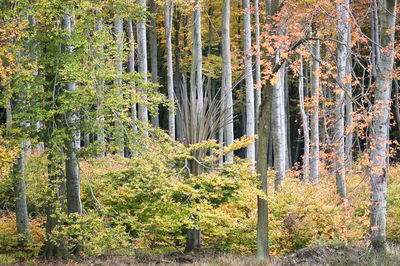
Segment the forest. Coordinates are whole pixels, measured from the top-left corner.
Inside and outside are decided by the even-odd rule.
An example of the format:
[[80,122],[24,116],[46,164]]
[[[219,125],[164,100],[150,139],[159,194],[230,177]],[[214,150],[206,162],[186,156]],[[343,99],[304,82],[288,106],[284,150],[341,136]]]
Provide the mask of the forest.
[[144,263],[216,265],[400,265],[400,41],[399,4],[396,0],[0,0],[0,265],[22,264],[45,265],[58,262],[73,265],[119,265]]

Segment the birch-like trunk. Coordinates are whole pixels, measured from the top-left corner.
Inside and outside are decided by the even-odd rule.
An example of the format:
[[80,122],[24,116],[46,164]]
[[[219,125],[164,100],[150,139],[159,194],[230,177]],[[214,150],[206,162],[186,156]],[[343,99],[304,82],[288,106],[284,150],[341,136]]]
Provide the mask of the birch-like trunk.
[[175,105],[174,100],[175,100],[174,93],[173,67],[172,54],[172,46],[171,42],[172,24],[173,16],[174,0],[168,0],[164,6],[165,24],[166,45],[167,53],[167,79],[168,95],[168,99],[174,106],[169,108],[168,113],[168,128],[170,136],[174,140],[176,139],[175,134]]
[[311,142],[310,175],[310,181],[316,184],[318,183],[319,175],[319,96],[320,92],[319,71],[320,65],[318,61],[320,57],[320,44],[319,40],[316,40],[313,45],[312,49],[312,53],[311,80],[311,95],[313,103],[311,118]]
[[[225,121],[224,131],[225,137],[225,145],[228,146],[232,144],[234,140],[233,119],[233,108],[232,85],[231,55],[230,50],[230,0],[226,0],[223,2],[222,19],[222,58],[223,62],[222,81],[223,86],[222,88],[224,95]],[[233,162],[233,154],[229,152],[226,156],[226,161],[229,163]]]
[[[255,19],[255,53],[256,51],[255,60],[255,88],[256,86],[255,94],[255,133],[258,133],[258,126],[257,126],[259,114],[259,110],[261,103],[261,77],[260,56],[260,25],[259,6],[259,2],[258,0],[254,0],[255,14],[254,13]],[[256,151],[257,153],[258,140],[256,143]]]
[[[352,85],[350,81],[345,84],[346,91],[345,100],[345,106],[346,118],[345,125],[346,129],[345,134],[346,132],[345,139],[345,158],[347,161],[347,172],[351,172],[353,165],[353,113],[352,90]],[[352,64],[351,66],[350,39],[351,36],[350,31],[350,27],[347,29],[349,30],[347,42],[348,50],[347,62],[346,67],[346,71],[347,75],[351,75]]]
[[[135,70],[135,45],[134,36],[133,25],[132,20],[128,20],[127,25],[127,32],[129,43],[128,64],[128,70],[127,68],[128,73],[133,73]],[[137,104],[138,103],[134,102],[131,107],[131,113],[133,125],[133,131],[135,135],[137,132]]]
[[[271,132],[273,141],[274,163],[274,168],[276,172],[275,181],[275,190],[278,190],[284,179],[285,175],[286,164],[287,158],[287,143],[285,123],[285,119],[284,88],[284,80],[285,70],[283,65],[278,73],[279,77],[278,83],[273,86],[272,101],[272,109],[271,113],[272,117],[272,125]],[[279,59],[278,55],[276,61],[278,61]]]
[[[117,9],[114,21],[114,33],[117,47],[116,54],[115,66],[117,71],[117,77],[116,82],[117,86],[121,87],[122,85],[123,61],[123,42],[124,38],[123,33],[123,21]],[[115,152],[121,156],[124,156],[124,141],[123,126],[122,122],[119,117],[115,117],[116,119],[116,145],[117,151]],[[119,94],[122,101],[122,92],[119,88]]]
[[[21,149],[17,162],[13,165],[12,174],[14,190],[15,202],[16,221],[17,229],[17,233],[25,237],[24,241],[30,238],[30,232],[28,214],[26,196],[25,171],[25,158],[23,146],[21,142]],[[9,130],[12,126],[12,111],[13,109],[12,102],[9,98],[7,101],[6,116],[6,126]]]
[[[155,0],[150,0],[149,6],[149,10],[151,15],[149,19],[150,19],[149,35],[149,43],[151,62],[151,82],[155,84],[158,84],[158,62],[157,39],[157,22],[156,24],[157,6]],[[151,122],[154,127],[159,127],[159,118],[158,109],[157,107],[156,112],[156,113],[151,116]],[[158,88],[156,88],[155,91],[158,92]]]
[[339,90],[335,94],[335,122],[334,131],[335,131],[333,140],[335,153],[334,153],[336,180],[337,193],[339,194],[341,198],[346,198],[345,163],[345,139],[344,141],[345,133],[345,101],[346,79],[346,74],[348,58],[346,43],[348,39],[349,30],[348,19],[349,0],[343,0],[343,3],[337,3],[338,21],[337,29],[338,29],[337,65],[338,78],[339,84]]
[[[143,75],[142,79],[143,85],[147,83],[147,52],[146,29],[146,19],[140,19],[137,24],[137,41],[138,51],[137,49],[138,55],[138,72]],[[143,104],[139,104],[139,117],[141,121],[146,125],[148,121],[148,111],[146,103],[147,101],[147,89],[143,87],[141,91],[142,95],[142,99],[144,102]],[[137,3],[146,11],[146,0],[137,0]],[[145,135],[147,135],[147,131],[144,131]]]
[[304,145],[303,168],[303,177],[306,182],[310,181],[309,180],[310,168],[310,160],[309,147],[310,143],[309,134],[309,119],[308,115],[305,110],[304,101],[304,77],[303,62],[302,55],[300,55],[299,84],[299,90],[300,112],[301,116],[304,138]]
[[[104,123],[103,104],[104,98],[103,91],[105,83],[101,75],[95,83],[95,89],[98,96],[96,112],[96,119],[99,127],[99,131],[97,133],[97,139],[99,151],[99,156],[104,158],[106,154],[105,149],[105,136]],[[99,54],[103,55],[104,48],[102,44],[97,51],[94,51],[94,58],[99,61],[99,62],[96,68],[101,69],[104,64],[104,60]],[[100,35],[102,31],[103,27],[103,22],[101,18],[96,19],[96,28],[95,30],[96,34]]]
[[[192,24],[192,64],[191,68],[190,93],[190,121],[186,121],[185,123],[190,123],[191,127],[186,134],[188,135],[187,140],[190,144],[198,143],[199,139],[199,134],[203,134],[198,129],[202,127],[197,124],[201,122],[201,117],[203,112],[204,98],[202,79],[202,59],[201,26],[201,5],[199,0],[196,0],[195,5],[195,9],[193,13]],[[201,247],[201,232],[199,228],[188,229],[186,243],[185,252],[198,251]],[[201,168],[199,164],[192,160],[189,167],[194,175],[201,173]],[[189,115],[186,111],[184,115]],[[197,220],[198,218],[194,217],[193,219]]]
[[[65,162],[66,176],[67,208],[68,214],[77,213],[80,215],[82,214],[82,206],[80,196],[80,180],[78,168],[78,161],[76,152],[79,150],[80,146],[79,119],[78,115],[74,113],[70,114],[66,114],[66,125],[71,131],[71,140],[65,142],[66,154],[66,160]],[[63,18],[63,28],[65,29],[67,36],[64,38],[68,39],[72,32],[72,22],[71,17],[67,9]],[[73,82],[67,82],[67,90],[73,93],[76,88],[76,84]],[[65,50],[66,53],[69,53],[69,56],[73,56],[73,47],[68,45]]]
[[[244,32],[243,36],[244,58],[245,77],[246,87],[246,135],[250,137],[254,135],[255,131],[255,124],[254,101],[254,89],[252,69],[251,41],[251,23],[250,14],[251,16],[250,8],[250,4],[249,0],[243,0],[243,12],[244,10],[243,19],[243,26]],[[253,163],[255,163],[255,145],[253,144],[246,148],[246,158],[249,159]]]
[[370,229],[370,238],[372,247],[379,252],[384,252],[386,248],[386,219],[387,197],[387,162],[388,154],[387,145],[389,140],[388,129],[390,121],[389,113],[390,111],[390,101],[392,84],[392,80],[394,45],[394,30],[396,18],[396,0],[382,0],[380,8],[380,46],[385,49],[377,59],[376,72],[375,101],[373,107],[371,150],[370,156],[372,167],[370,172],[371,198]]
[[[174,23],[175,35],[175,52],[174,50],[175,55],[175,59],[174,82],[174,93],[176,94],[176,98],[178,105],[178,106],[182,106],[182,95],[180,87],[181,86],[180,71],[181,51],[179,46],[180,44],[179,40],[180,24],[181,15],[179,11],[177,13],[177,18]],[[183,113],[179,110],[176,113],[175,117],[176,123],[176,139],[181,142],[183,142],[184,138]]]

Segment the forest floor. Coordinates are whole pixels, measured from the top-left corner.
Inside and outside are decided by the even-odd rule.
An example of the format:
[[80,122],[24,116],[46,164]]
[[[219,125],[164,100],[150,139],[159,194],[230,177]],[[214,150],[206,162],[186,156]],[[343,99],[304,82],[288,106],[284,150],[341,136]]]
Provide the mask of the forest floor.
[[168,255],[161,256],[147,255],[134,256],[106,255],[94,258],[89,258],[73,260],[47,260],[38,258],[34,259],[22,259],[23,255],[19,257],[12,254],[0,254],[0,265],[49,265],[54,266],[69,265],[73,266],[78,265],[88,266],[95,265],[111,265],[115,266],[126,265],[192,265],[204,266],[213,265],[219,266],[242,265],[327,265],[400,265],[400,246],[390,245],[386,254],[380,255],[373,254],[364,249],[357,247],[343,246],[326,246],[318,245],[316,246],[304,248],[286,256],[279,258],[272,258],[268,260],[258,260],[254,257],[246,257],[230,254],[213,254],[206,252],[193,255],[185,255],[178,253],[172,253]]

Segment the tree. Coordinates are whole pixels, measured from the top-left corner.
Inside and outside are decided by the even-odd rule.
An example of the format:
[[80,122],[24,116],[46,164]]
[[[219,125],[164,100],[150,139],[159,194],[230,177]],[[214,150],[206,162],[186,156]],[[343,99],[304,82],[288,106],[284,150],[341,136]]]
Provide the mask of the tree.
[[[225,134],[225,145],[228,146],[232,144],[234,139],[233,122],[233,110],[232,87],[232,74],[231,63],[230,40],[230,0],[223,0],[222,21],[222,63],[223,67],[222,76],[222,81],[223,99],[225,118],[224,124],[225,124],[224,130]],[[230,164],[233,160],[233,154],[229,153],[226,159]]]
[[[254,97],[254,89],[252,67],[251,41],[251,33],[250,4],[249,0],[243,0],[243,27],[244,31],[243,38],[244,60],[245,75],[246,89],[246,136],[253,136],[255,128]],[[255,144],[246,147],[246,156],[251,162],[255,163]]]
[[[169,0],[164,6],[165,26],[166,47],[167,51],[167,72],[168,100],[174,103],[174,87],[173,72],[172,49],[171,39],[173,14],[174,2],[173,0]],[[170,107],[168,111],[168,130],[170,135],[173,140],[175,140],[175,108]]]
[[337,3],[338,19],[338,37],[337,58],[337,62],[339,89],[335,94],[336,109],[335,112],[335,132],[334,136],[335,160],[336,184],[337,188],[337,192],[342,198],[346,198],[345,163],[345,124],[344,120],[345,116],[345,97],[344,99],[346,88],[346,75],[347,65],[349,61],[347,53],[348,49],[346,44],[348,39],[349,29],[348,21],[349,15],[348,16],[349,0],[344,0],[343,3]]
[[318,183],[319,175],[319,127],[319,105],[320,83],[319,79],[320,57],[320,41],[315,39],[312,49],[312,54],[311,77],[311,93],[313,105],[311,116],[311,147],[310,170],[310,180],[314,183]]
[[[392,85],[392,77],[394,46],[394,30],[396,19],[396,0],[384,0],[380,2],[380,28],[379,45],[382,49],[376,60],[376,72],[375,101],[373,107],[371,146],[370,158],[374,169],[370,172],[371,198],[370,231],[371,246],[378,252],[384,252],[386,248],[386,236],[387,178],[387,161],[388,155],[387,144],[389,140],[388,129],[390,120],[389,116],[391,91]],[[378,23],[378,21],[373,22]]]
[[[138,58],[138,72],[143,75],[142,78],[142,82],[143,84],[147,83],[147,51],[146,30],[146,26],[145,19],[139,19],[137,26],[137,36]],[[139,117],[143,123],[148,123],[148,111],[146,103],[147,97],[146,89],[142,87],[142,91],[141,89],[143,103],[139,105]],[[137,3],[146,11],[146,0],[137,0]],[[147,136],[147,132],[146,133]]]
[[[151,62],[151,82],[155,84],[158,84],[158,63],[157,40],[157,25],[156,21],[157,9],[157,5],[155,1],[156,0],[150,0],[150,4],[149,9],[151,15],[150,17],[149,38],[149,42]],[[158,112],[155,113],[157,114],[152,115],[151,120],[153,126],[155,127],[159,127],[159,119]],[[156,89],[157,93],[158,89]]]

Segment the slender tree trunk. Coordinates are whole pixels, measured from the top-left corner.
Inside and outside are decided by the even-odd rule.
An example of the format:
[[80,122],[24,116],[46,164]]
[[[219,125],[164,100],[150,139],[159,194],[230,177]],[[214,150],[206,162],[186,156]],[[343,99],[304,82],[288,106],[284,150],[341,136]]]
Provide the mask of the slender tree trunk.
[[[82,214],[82,206],[80,196],[80,180],[78,168],[78,164],[76,152],[80,147],[80,134],[78,130],[79,124],[79,119],[76,113],[66,114],[66,125],[71,131],[71,140],[65,143],[67,157],[65,163],[66,172],[67,206],[68,214],[77,213],[80,215]],[[66,39],[68,39],[71,34],[72,30],[72,23],[70,15],[67,9],[63,18],[63,26],[66,31]],[[74,92],[76,87],[75,82],[67,82],[67,90],[70,92]],[[66,46],[66,52],[69,53],[69,56],[73,56],[73,46]]]
[[389,138],[388,133],[388,129],[390,121],[389,115],[390,109],[390,102],[392,83],[393,57],[394,51],[394,30],[396,18],[396,0],[381,0],[380,17],[380,46],[385,48],[377,59],[376,72],[377,70],[375,93],[375,101],[373,107],[371,150],[370,159],[371,157],[372,170],[370,171],[371,197],[370,230],[371,246],[378,252],[384,252],[386,248],[386,218],[387,196],[387,162],[388,154],[387,145]]
[[[100,76],[95,84],[95,89],[98,96],[98,99],[96,111],[96,119],[99,127],[99,131],[97,133],[97,138],[99,153],[99,157],[105,157],[106,154],[105,149],[105,137],[104,122],[103,105],[104,97],[103,93],[104,85],[104,79]],[[97,51],[94,51],[94,55],[95,59],[100,61],[97,67],[99,69],[103,68],[104,59],[98,54],[103,54],[104,49],[102,44]],[[95,30],[96,34],[100,35],[102,31],[103,23],[101,18],[96,19],[96,28]]]
[[[138,52],[138,72],[143,75],[142,80],[143,84],[147,83],[147,53],[146,30],[146,23],[145,19],[138,20],[137,29],[137,36],[138,42],[137,40]],[[148,121],[148,110],[146,104],[139,104],[139,117],[142,122],[146,124]],[[147,89],[143,87],[141,91],[142,93],[142,98],[145,103],[147,100]],[[146,11],[146,0],[137,0],[137,3]],[[147,131],[145,131],[145,135],[147,135]]]
[[[258,124],[259,110],[261,103],[261,77],[260,56],[260,39],[259,41],[260,33],[260,23],[259,6],[259,2],[258,0],[254,0],[255,14],[254,13],[255,19],[255,47],[256,51],[255,60],[255,88],[256,86],[255,95],[255,133],[258,133]],[[256,154],[257,152],[258,140],[256,143]]]
[[[200,118],[203,112],[204,98],[202,79],[202,59],[201,26],[201,6],[200,1],[196,0],[195,5],[195,9],[193,13],[192,26],[192,61],[190,87],[191,92],[190,95],[190,122],[193,126],[189,130],[194,131],[187,135],[192,139],[187,139],[188,143],[198,143],[199,137],[198,127],[197,123],[200,123]],[[201,246],[201,232],[199,228],[193,228],[188,230],[185,251],[186,253],[200,250]],[[200,165],[193,161],[191,164],[191,172],[195,175],[200,173]],[[199,219],[195,217],[192,219]],[[185,122],[189,124],[189,121]]]
[[[168,96],[168,100],[175,104],[174,101],[175,100],[174,93],[173,69],[172,54],[171,34],[172,30],[173,11],[174,5],[174,0],[168,0],[167,4],[164,5],[165,25],[166,44],[167,52],[167,76]],[[175,134],[175,108],[171,107],[168,111],[168,128],[170,136],[174,140],[176,139]]]
[[[123,61],[123,39],[124,41],[123,32],[123,20],[120,15],[117,9],[114,21],[114,33],[116,41],[117,46],[116,61],[117,78],[116,82],[120,89],[122,85]],[[115,152],[121,156],[124,156],[124,142],[123,125],[121,120],[116,116],[116,145],[117,151]],[[119,89],[120,98],[122,99],[122,91]]]
[[[222,89],[224,93],[225,123],[225,133],[225,145],[228,146],[232,144],[234,140],[233,117],[233,108],[232,85],[231,55],[230,50],[230,0],[226,0],[223,2],[222,19],[222,58],[223,62],[222,81],[223,85]],[[233,162],[233,153],[226,154],[226,161],[229,163]]]
[[[277,84],[273,86],[272,101],[272,113],[271,111],[272,119],[272,125],[271,132],[273,140],[274,163],[274,167],[276,172],[275,181],[275,190],[278,190],[284,179],[285,175],[287,156],[287,149],[285,124],[284,95],[284,80],[285,70],[283,65],[278,74],[280,75],[279,80]],[[278,55],[276,61],[278,61],[279,59]]]
[[310,181],[309,180],[310,168],[310,160],[309,147],[310,143],[309,134],[309,119],[308,115],[305,110],[304,101],[304,77],[303,62],[302,57],[300,54],[299,85],[299,93],[300,107],[300,111],[302,122],[304,138],[304,146],[303,167],[303,177],[306,182]]
[[[14,165],[12,170],[13,186],[14,186],[15,206],[16,217],[17,233],[24,237],[23,242],[30,238],[30,232],[28,215],[27,206],[26,196],[25,173],[25,157],[23,148],[23,144],[21,144],[22,151],[19,152],[19,157],[17,161]],[[12,102],[9,98],[7,101],[6,116],[6,127],[11,130],[12,124],[12,114],[13,106]]]
[[[258,119],[259,145],[257,155],[257,160],[256,169],[261,182],[261,188],[266,198],[268,194],[268,159],[267,161],[268,144],[270,137],[271,113],[271,102],[273,91],[272,85],[267,82],[264,93],[262,96],[262,100]],[[256,258],[263,259],[269,257],[269,248],[268,225],[268,200],[258,197],[257,204],[258,202],[257,219],[257,249]],[[273,2],[267,0],[267,15],[274,15],[276,12],[279,4],[279,0],[273,0]]]
[[[133,73],[135,70],[135,49],[134,38],[133,25],[132,20],[128,20],[127,25],[127,30],[129,43],[128,64],[128,70],[127,68],[128,73]],[[135,135],[137,132],[137,104],[138,103],[134,102],[131,107],[131,113],[133,124],[133,131]]]
[[[150,13],[155,16],[150,16],[149,38],[149,42],[151,62],[151,82],[157,84],[158,84],[158,64],[157,37],[157,25],[156,21],[157,9],[157,5],[155,1],[156,0],[150,0],[149,9]],[[154,127],[159,127],[159,120],[158,107],[155,114],[151,116],[151,122]],[[155,91],[158,92],[158,88],[156,88]],[[167,41],[168,43],[168,38]]]
[[58,258],[62,258],[66,256],[67,250],[62,240],[62,237],[58,234],[62,223],[60,216],[64,211],[64,201],[65,193],[64,189],[65,185],[64,180],[64,173],[62,167],[63,163],[62,158],[63,154],[62,147],[58,147],[53,145],[47,147],[49,154],[48,158],[50,162],[48,170],[49,187],[48,194],[49,200],[48,204],[46,224],[46,241],[44,247],[44,253],[47,258],[50,259],[54,257]]
[[[333,139],[335,153],[334,153],[336,180],[337,193],[343,198],[346,198],[345,163],[345,148],[344,135],[345,131],[344,128],[345,124],[344,120],[345,112],[345,92],[346,88],[344,84],[346,84],[346,66],[348,61],[347,48],[345,44],[338,43],[337,52],[337,67],[339,84],[339,92],[335,93],[335,99],[336,105],[335,114],[334,141]],[[348,16],[349,0],[344,0],[343,3],[337,3],[338,19],[338,41],[342,43],[347,43],[349,31],[348,20]]]
[[[181,51],[179,46],[180,44],[179,39],[180,23],[181,16],[180,12],[177,12],[177,18],[174,23],[175,33],[175,62],[174,85],[174,91],[176,95],[176,99],[178,102],[178,106],[182,106],[182,102],[181,102],[183,99],[181,94],[180,83],[181,79],[180,78],[180,69]],[[176,114],[175,119],[176,117],[176,138],[181,142],[183,142],[184,138],[184,132],[183,121],[182,110],[179,110]]]
[[311,147],[310,170],[310,181],[314,183],[318,183],[319,175],[319,97],[320,91],[319,72],[319,63],[318,61],[320,57],[320,45],[319,40],[316,40],[313,45],[312,49],[313,59],[312,57],[311,76],[311,94],[313,102],[313,105],[311,117]]
[[[347,163],[347,168],[348,172],[352,172],[353,162],[353,114],[352,91],[352,87],[351,82],[346,82],[345,86],[346,88],[345,102],[346,118],[346,125],[345,148],[345,152]],[[347,43],[349,51],[348,52],[346,68],[346,73],[350,75],[352,67],[351,57],[350,48],[351,50],[350,43],[350,27],[348,27],[349,32],[348,35]]]
[[[254,94],[254,90],[252,68],[251,42],[251,33],[250,4],[249,0],[243,0],[243,7],[244,13],[243,17],[244,29],[244,35],[243,39],[244,45],[244,66],[245,70],[246,92],[246,135],[250,137],[254,135],[255,131]],[[255,145],[253,144],[248,146],[246,150],[246,158],[250,160],[253,164],[255,161]]]

